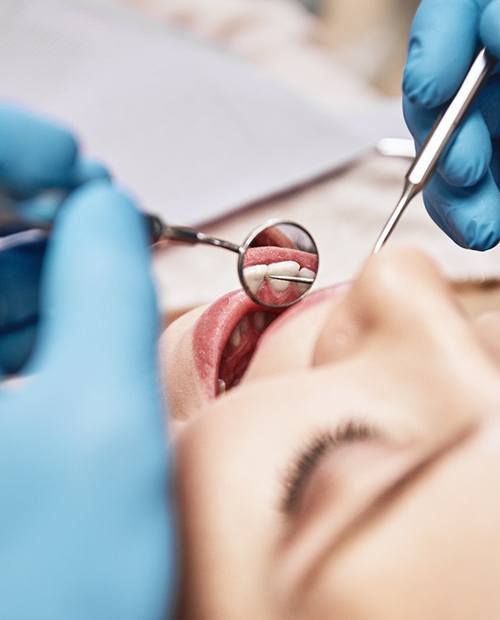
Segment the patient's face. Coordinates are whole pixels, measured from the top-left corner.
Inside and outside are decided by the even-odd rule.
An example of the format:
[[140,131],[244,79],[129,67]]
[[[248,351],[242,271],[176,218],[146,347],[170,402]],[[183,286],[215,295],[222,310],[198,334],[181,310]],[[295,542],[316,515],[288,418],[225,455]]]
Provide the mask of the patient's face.
[[183,317],[168,329],[162,343],[171,398],[171,423],[177,458],[176,480],[180,521],[182,566],[179,617],[210,620],[267,619],[408,620],[500,617],[500,418],[500,378],[496,359],[498,323],[494,316],[475,324],[461,312],[443,278],[423,255],[410,251],[388,250],[369,261],[353,284],[322,291],[279,316],[262,315],[240,292]]

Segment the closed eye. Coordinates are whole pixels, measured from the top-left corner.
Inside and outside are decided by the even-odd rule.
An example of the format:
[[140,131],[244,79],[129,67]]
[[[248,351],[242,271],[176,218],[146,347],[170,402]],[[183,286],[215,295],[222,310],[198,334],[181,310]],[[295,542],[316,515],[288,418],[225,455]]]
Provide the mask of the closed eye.
[[280,512],[288,517],[292,516],[297,513],[308,481],[321,462],[323,458],[333,450],[350,443],[355,443],[375,438],[379,435],[378,431],[364,421],[348,420],[334,429],[322,432],[315,436],[299,453],[285,474],[283,481],[283,492],[280,504]]

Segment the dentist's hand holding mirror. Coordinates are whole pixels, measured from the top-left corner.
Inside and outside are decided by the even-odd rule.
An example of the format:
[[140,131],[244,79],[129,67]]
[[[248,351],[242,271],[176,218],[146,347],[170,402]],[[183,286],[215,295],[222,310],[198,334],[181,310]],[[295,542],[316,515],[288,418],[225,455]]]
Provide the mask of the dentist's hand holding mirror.
[[0,618],[72,620],[159,620],[166,617],[175,571],[174,523],[170,509],[168,450],[164,424],[165,407],[159,386],[156,356],[158,317],[145,224],[132,199],[98,174],[82,179],[83,164],[73,137],[66,130],[16,110],[0,107],[0,186],[16,198],[13,209],[38,211],[41,204],[26,204],[38,191],[56,186],[69,190],[46,250],[35,249],[27,255],[0,252],[0,324],[5,328],[0,339],[1,373],[18,369],[21,342],[34,339],[31,329],[38,321],[35,349],[19,382],[0,384],[0,511],[2,522],[0,541]]

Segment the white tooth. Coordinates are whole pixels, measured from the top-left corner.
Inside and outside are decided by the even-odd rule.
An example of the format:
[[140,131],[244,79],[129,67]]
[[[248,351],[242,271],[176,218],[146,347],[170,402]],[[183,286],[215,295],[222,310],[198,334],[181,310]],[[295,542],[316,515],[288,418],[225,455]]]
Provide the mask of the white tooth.
[[237,347],[240,345],[241,341],[241,332],[239,326],[237,326],[232,333],[230,339],[231,344],[233,347]]
[[300,267],[299,263],[295,261],[283,261],[281,262],[276,262],[268,264],[268,273],[271,275],[285,275],[296,276],[299,271]]
[[[291,276],[295,276],[299,273],[300,265],[295,261],[281,261],[283,262],[270,263],[268,266],[268,275]],[[276,292],[281,292],[287,289],[290,283],[285,280],[277,280],[269,279],[271,285]]]
[[[313,280],[316,276],[316,272],[313,271],[308,268],[302,267],[298,273],[298,276],[303,277],[312,278]],[[307,290],[312,286],[311,284],[301,283],[297,283],[298,288],[300,292],[303,292]]]
[[246,283],[248,287],[253,294],[256,294],[262,283],[267,273],[267,265],[262,265],[255,265],[243,268],[243,276]]
[[243,334],[248,330],[249,324],[249,320],[248,316],[246,316],[240,321],[239,328],[242,334]]
[[225,392],[226,390],[226,385],[224,380],[220,379],[218,381],[218,393],[221,394]]
[[263,331],[264,328],[266,324],[266,317],[265,313],[261,312],[255,312],[253,315],[253,319],[256,330],[259,332]]

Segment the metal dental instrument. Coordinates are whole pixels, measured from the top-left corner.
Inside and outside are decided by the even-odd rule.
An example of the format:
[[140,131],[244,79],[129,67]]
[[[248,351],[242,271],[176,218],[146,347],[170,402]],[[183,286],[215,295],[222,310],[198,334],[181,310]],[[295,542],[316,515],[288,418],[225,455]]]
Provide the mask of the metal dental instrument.
[[[238,274],[242,287],[250,298],[260,305],[271,308],[283,308],[293,305],[303,297],[311,287],[316,279],[319,260],[317,247],[312,237],[308,231],[297,223],[283,220],[271,220],[253,230],[240,245],[207,235],[191,228],[172,226],[168,225],[156,216],[146,216],[149,222],[152,244],[154,245],[164,240],[175,241],[192,244],[204,244],[222,248],[238,254]],[[296,250],[309,255],[309,264],[316,268],[307,270],[314,276],[262,274],[259,285],[258,278],[252,270],[256,263],[247,265],[245,261],[253,250],[258,251],[264,247],[276,252],[282,250]],[[303,286],[290,287],[282,299],[262,287],[265,280],[281,281]],[[287,262],[285,257],[280,262]],[[294,258],[288,258],[289,263]]]
[[423,189],[435,170],[439,159],[445,149],[448,145],[455,131],[469,110],[484,82],[498,62],[484,47],[478,54],[457,93],[445,112],[435,123],[416,158],[406,174],[403,192],[395,208],[383,228],[373,248],[373,254],[378,253],[385,244],[393,232],[403,213],[413,198]]
[[[242,287],[253,301],[265,307],[274,308],[283,308],[292,305],[301,299],[315,282],[319,260],[317,247],[310,233],[299,224],[283,220],[271,220],[250,232],[241,245],[217,238],[188,227],[171,226],[155,215],[144,214],[149,234],[150,244],[154,247],[165,241],[171,241],[190,244],[203,244],[228,250],[238,255],[237,271]],[[0,251],[10,249],[33,241],[46,240],[50,237],[53,227],[52,222],[33,222],[19,216],[12,208],[0,208]],[[258,261],[252,258],[252,252],[270,252],[277,257],[275,262],[298,264],[292,259],[300,254],[309,266],[305,275],[260,273],[264,265],[265,257]],[[263,285],[266,280],[287,282],[292,285],[285,290],[271,290]],[[290,250],[299,252],[290,254]],[[257,269],[258,273],[253,269],[258,265]]]
[[312,284],[315,279],[311,278],[295,276],[290,276],[270,275],[264,276],[268,279],[283,281],[299,283]]

